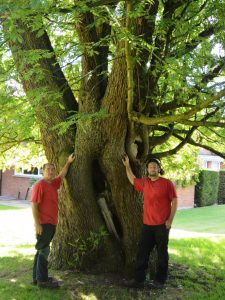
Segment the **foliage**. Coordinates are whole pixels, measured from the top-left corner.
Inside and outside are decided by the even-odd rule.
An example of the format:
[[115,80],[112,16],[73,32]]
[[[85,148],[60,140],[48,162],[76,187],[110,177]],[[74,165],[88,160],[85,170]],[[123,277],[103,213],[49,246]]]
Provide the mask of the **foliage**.
[[32,187],[38,182],[39,178],[38,179],[36,178],[30,178],[29,182],[30,186],[31,187]]
[[[165,176],[171,180],[175,183],[177,187],[186,187],[190,185],[194,185],[198,180],[200,169],[200,164],[198,160],[199,150],[189,145],[185,145],[177,154],[167,157],[162,160],[162,166],[165,172]],[[166,145],[164,145],[159,148],[162,150],[166,148]]]
[[71,112],[71,116],[64,122],[58,124],[53,128],[56,129],[57,129],[60,135],[61,135],[65,134],[68,129],[72,126],[75,126],[75,124],[79,124],[84,132],[88,131],[88,130],[90,126],[93,121],[99,121],[99,120],[107,118],[109,115],[106,111],[102,110],[98,111],[100,112],[94,113],[87,113]]
[[195,204],[199,207],[211,205],[216,203],[217,202],[217,198],[219,181],[219,172],[210,170],[202,170],[199,177],[199,181],[195,188]]
[[[85,55],[94,59],[98,56],[101,46],[108,46],[110,50],[107,58],[109,69],[99,72],[98,76],[110,76],[114,60],[118,54],[117,41],[129,41],[131,46],[133,66],[147,78],[146,82],[137,82],[135,75],[134,98],[134,108],[142,107],[140,113],[145,113],[156,118],[173,114],[185,114],[188,108],[198,105],[214,94],[223,89],[224,85],[224,33],[222,29],[224,24],[224,15],[221,8],[223,4],[215,1],[182,3],[180,0],[169,7],[164,3],[154,4],[158,10],[157,18],[153,15],[146,16],[146,7],[152,8],[153,1],[139,1],[134,4],[128,15],[131,21],[130,28],[124,28],[123,23],[125,3],[111,0],[115,5],[109,5],[110,1],[81,1],[74,3],[67,1],[60,1],[56,4],[52,1],[31,1],[30,5],[23,1],[1,3],[1,12],[4,17],[10,9],[10,17],[7,21],[8,31],[1,35],[2,46],[1,53],[1,110],[7,112],[1,118],[1,147],[3,155],[1,161],[1,166],[11,164],[13,157],[11,148],[16,146],[19,153],[25,151],[21,145],[24,141],[29,148],[35,147],[35,151],[41,151],[40,135],[34,109],[40,100],[41,89],[33,89],[30,101],[23,94],[18,75],[5,39],[22,43],[24,30],[15,24],[15,20],[20,19],[30,24],[32,31],[36,32],[37,38],[42,38],[46,29],[51,39],[55,54],[74,94],[79,102],[81,82],[95,73],[97,69],[89,69],[86,74],[82,70],[81,57]],[[215,147],[218,154],[223,155],[225,131],[222,127],[216,131],[212,128],[204,127],[204,123],[196,127],[194,136],[186,141],[196,146],[204,146],[212,151]],[[39,60],[44,59],[51,59],[53,53],[43,49],[32,49],[22,53],[24,59],[20,63],[20,69],[29,63],[30,69],[24,75],[24,79],[28,80],[35,77],[37,81],[41,81],[45,76],[45,72],[40,67]],[[75,19],[79,23],[86,13],[93,14],[93,19],[87,26],[88,31],[94,28],[100,29],[108,23],[112,31],[98,40],[81,41],[74,28]],[[223,119],[224,111],[223,96],[188,119],[191,126],[198,122],[209,120],[217,124]],[[174,123],[172,135],[177,142],[168,141],[160,155],[164,157],[168,151],[174,149],[174,145],[185,138],[190,130],[184,123],[188,120],[184,117],[182,125]],[[101,109],[88,117],[89,112],[78,112],[73,116],[69,116],[66,123],[62,122],[55,127],[62,133],[79,121],[85,122],[94,116],[101,116]],[[183,164],[179,172],[175,172],[179,185],[185,185],[195,179],[193,173],[197,173],[192,167],[189,173]],[[155,42],[144,34],[138,34],[138,23],[134,20],[141,20],[155,26],[153,37]],[[152,110],[148,111],[141,106],[142,101],[138,95],[143,93],[143,89],[147,89],[146,100],[151,103]],[[156,134],[150,133],[150,140],[156,136],[162,137],[162,133],[171,131],[165,122],[165,127]],[[145,83],[150,84],[156,81],[150,92]],[[34,155],[27,153],[27,161]],[[193,153],[188,158],[188,162],[192,161]],[[167,160],[171,163],[173,156]],[[148,60],[144,57],[148,52]],[[187,149],[185,156],[191,151]],[[177,162],[183,158],[176,158]],[[184,152],[179,155],[184,157]]]
[[0,107],[1,111],[0,120],[0,145],[1,149],[0,164],[0,169],[8,168],[14,165],[18,167],[23,166],[23,167],[31,164],[40,166],[46,160],[44,155],[40,137],[40,131],[36,123],[36,119],[33,108],[32,108],[22,90],[20,85],[17,85],[17,81],[13,80],[1,85],[2,89],[0,89]]
[[100,228],[98,232],[90,232],[88,237],[84,240],[78,239],[74,242],[69,244],[73,249],[73,254],[71,258],[70,256],[69,264],[71,267],[79,270],[79,268],[82,264],[84,259],[85,259],[85,255],[92,253],[93,253],[99,249],[104,240],[104,239],[108,234],[105,230],[104,228]]
[[219,175],[219,180],[218,195],[218,204],[225,204],[225,192],[224,194],[225,188],[225,170],[220,170]]

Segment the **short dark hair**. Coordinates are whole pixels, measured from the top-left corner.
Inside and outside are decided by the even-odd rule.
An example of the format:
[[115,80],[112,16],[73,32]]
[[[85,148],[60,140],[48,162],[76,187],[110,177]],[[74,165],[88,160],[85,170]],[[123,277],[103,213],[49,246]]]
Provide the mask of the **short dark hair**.
[[52,165],[55,169],[55,165],[52,163],[45,163],[43,166],[43,171],[45,169],[47,165]]
[[153,162],[157,164],[159,166],[160,170],[160,175],[163,175],[164,173],[164,171],[162,167],[160,159],[159,159],[155,157],[148,157],[146,160],[146,168],[148,168],[149,163]]

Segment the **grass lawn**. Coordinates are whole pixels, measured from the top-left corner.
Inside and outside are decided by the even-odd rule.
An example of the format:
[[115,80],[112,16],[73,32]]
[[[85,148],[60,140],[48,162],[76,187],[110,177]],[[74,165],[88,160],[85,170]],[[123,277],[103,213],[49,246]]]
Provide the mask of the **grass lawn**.
[[15,207],[4,205],[0,205],[0,210],[13,210],[11,209],[15,210],[20,209],[22,208],[16,207]]
[[175,218],[172,231],[169,245],[170,257],[170,261],[176,265],[178,263],[178,268],[175,267],[171,272],[174,279],[184,290],[188,290],[190,294],[185,299],[201,300],[206,299],[214,300],[225,299],[225,205],[221,205],[219,206],[212,206],[178,211]]
[[199,208],[183,210],[178,210],[174,221],[173,228],[186,230],[188,231],[203,232],[217,234],[225,234],[225,205],[221,205],[217,206],[217,205]]
[[96,275],[90,274],[85,274],[69,271],[62,271],[50,270],[50,273],[63,282],[59,290],[53,291],[40,289],[30,284],[35,241],[34,234],[33,222],[30,209],[16,209],[12,207],[7,209],[0,204],[0,300],[104,300],[128,300],[132,299],[145,300],[149,299],[158,300],[184,300],[201,300],[205,299],[214,300],[225,299],[225,205],[178,211],[171,234],[169,247],[170,257],[169,279],[165,289],[161,291],[156,291],[146,288],[142,291],[130,290],[120,287],[121,278],[108,274],[100,274]]

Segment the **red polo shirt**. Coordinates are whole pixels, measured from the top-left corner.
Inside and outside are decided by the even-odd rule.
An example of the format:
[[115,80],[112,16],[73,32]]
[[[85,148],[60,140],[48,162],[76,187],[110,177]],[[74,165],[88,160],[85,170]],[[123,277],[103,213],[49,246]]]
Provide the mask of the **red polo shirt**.
[[58,222],[58,190],[60,186],[61,182],[61,177],[55,177],[52,182],[49,182],[44,179],[42,179],[35,184],[32,190],[32,202],[34,203],[38,203],[39,218],[40,224],[51,224],[56,225]]
[[143,223],[147,225],[157,225],[164,224],[169,217],[171,212],[171,203],[172,199],[177,198],[175,187],[171,181],[160,176],[157,180],[153,181],[148,178],[140,178],[142,179],[134,178],[134,188],[138,191],[143,193],[144,197],[144,206]]

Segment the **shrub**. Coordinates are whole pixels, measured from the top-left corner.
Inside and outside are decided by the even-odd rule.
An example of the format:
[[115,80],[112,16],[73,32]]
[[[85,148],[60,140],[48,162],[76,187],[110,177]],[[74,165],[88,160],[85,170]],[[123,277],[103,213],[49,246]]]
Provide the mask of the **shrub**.
[[73,249],[73,253],[71,257],[69,259],[68,264],[72,267],[80,268],[80,266],[87,255],[94,255],[100,247],[103,242],[105,238],[108,234],[103,227],[100,227],[98,231],[96,232],[91,231],[89,235],[86,239],[87,240],[78,239],[74,242],[69,244]]
[[219,172],[210,170],[202,170],[199,175],[199,181],[196,186],[195,189],[195,202],[196,206],[200,207],[212,205],[216,203],[217,203],[218,188],[219,182]]
[[218,198],[218,204],[225,204],[225,170],[221,170],[219,173],[219,182],[218,191],[218,195],[217,200]]

